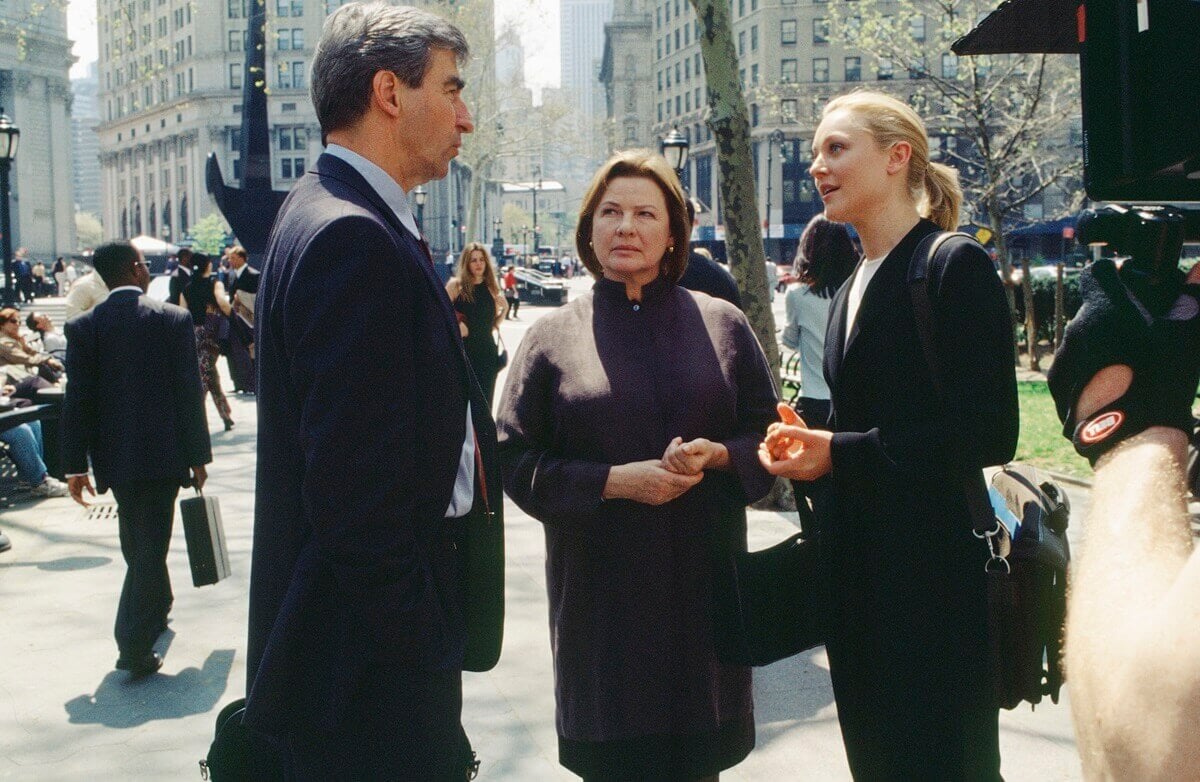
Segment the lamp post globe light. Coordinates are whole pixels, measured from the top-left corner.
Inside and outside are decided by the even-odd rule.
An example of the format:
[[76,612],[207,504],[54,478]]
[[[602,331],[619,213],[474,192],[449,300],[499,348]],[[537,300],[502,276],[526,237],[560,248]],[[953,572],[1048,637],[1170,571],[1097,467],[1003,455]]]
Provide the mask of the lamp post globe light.
[[10,207],[9,203],[10,189],[9,173],[17,152],[20,132],[0,106],[0,254],[2,254],[5,286],[3,299],[6,306],[11,306],[16,302],[12,281],[12,252]]
[[667,161],[669,166],[679,174],[683,171],[687,163],[690,146],[688,139],[681,133],[676,125],[668,135],[661,140],[660,145],[661,154]]
[[419,231],[424,235],[423,220],[423,210],[427,197],[427,193],[421,184],[412,193],[414,202],[417,207],[417,221]]

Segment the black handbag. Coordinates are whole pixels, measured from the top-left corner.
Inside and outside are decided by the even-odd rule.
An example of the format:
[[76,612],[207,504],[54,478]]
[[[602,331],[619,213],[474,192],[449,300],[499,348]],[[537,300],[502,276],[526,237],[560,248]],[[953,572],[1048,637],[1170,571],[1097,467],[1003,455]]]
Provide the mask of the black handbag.
[[823,644],[827,603],[819,575],[819,545],[817,539],[805,539],[798,533],[772,547],[754,552],[735,552],[726,566],[717,568],[714,592],[716,648],[720,661],[731,665],[764,666]]
[[199,762],[202,778],[216,782],[271,782],[284,779],[283,761],[278,751],[266,738],[246,727],[242,723],[245,712],[245,698],[240,698],[223,707],[216,720],[215,736],[205,759]]
[[[1019,465],[1005,465],[992,479],[992,493],[988,491],[981,469],[970,470],[963,477],[963,490],[972,519],[973,533],[987,545],[981,560],[987,581],[988,674],[993,706],[1012,710],[1024,700],[1035,706],[1046,695],[1057,704],[1064,676],[1060,657],[1066,609],[1066,585],[1070,556],[1066,533],[1071,507],[1064,491],[1052,481],[1043,480],[1035,469]],[[941,232],[925,237],[914,252],[907,276],[919,340],[937,397],[945,398],[931,289],[936,252],[950,240],[975,241],[966,234]]]
[[507,349],[499,330],[497,328],[496,333],[498,342],[497,369],[502,370],[507,366],[509,357]]

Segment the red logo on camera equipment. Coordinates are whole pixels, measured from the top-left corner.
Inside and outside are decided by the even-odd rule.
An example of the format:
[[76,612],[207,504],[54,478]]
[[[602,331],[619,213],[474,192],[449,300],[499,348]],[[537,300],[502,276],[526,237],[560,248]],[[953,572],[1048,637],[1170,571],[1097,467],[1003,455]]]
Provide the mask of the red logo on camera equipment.
[[1084,445],[1090,445],[1104,440],[1121,426],[1125,417],[1122,411],[1110,411],[1088,422],[1080,432],[1079,439]]

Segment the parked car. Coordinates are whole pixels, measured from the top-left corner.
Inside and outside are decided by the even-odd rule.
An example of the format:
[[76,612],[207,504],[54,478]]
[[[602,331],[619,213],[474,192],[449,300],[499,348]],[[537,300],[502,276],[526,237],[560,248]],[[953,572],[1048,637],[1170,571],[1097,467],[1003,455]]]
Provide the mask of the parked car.
[[567,290],[565,284],[549,275],[534,269],[516,268],[514,272],[520,297],[522,303],[543,304],[557,306],[567,303]]

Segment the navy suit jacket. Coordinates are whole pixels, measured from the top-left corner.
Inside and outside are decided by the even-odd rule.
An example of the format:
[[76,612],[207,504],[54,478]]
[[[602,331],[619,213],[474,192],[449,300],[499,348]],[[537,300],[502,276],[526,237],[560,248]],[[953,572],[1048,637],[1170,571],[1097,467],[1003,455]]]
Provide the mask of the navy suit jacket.
[[493,507],[502,497],[491,413],[466,360],[454,311],[427,253],[361,175],[339,158],[323,154],[289,194],[274,225],[265,256],[256,304],[258,460],[247,672],[247,724],[271,734],[336,728],[366,665],[416,670],[461,670],[466,639],[460,565],[449,539],[462,522],[446,518],[464,441],[468,398]]
[[142,480],[176,478],[183,484],[188,478],[188,467],[210,463],[211,453],[191,315],[185,310],[130,291],[118,291],[92,309],[68,320],[64,328],[68,343],[65,363],[69,380],[64,400],[63,449],[67,474],[87,473],[90,454],[98,490]]

